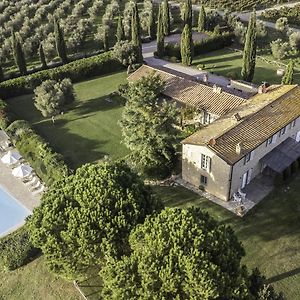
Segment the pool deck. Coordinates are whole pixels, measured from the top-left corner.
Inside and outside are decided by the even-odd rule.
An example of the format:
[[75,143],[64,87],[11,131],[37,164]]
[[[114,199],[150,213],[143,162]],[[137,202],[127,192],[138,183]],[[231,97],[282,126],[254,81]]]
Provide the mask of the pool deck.
[[[40,195],[34,195],[29,191],[28,187],[24,184],[20,178],[17,178],[12,175],[12,167],[9,166],[4,164],[0,161],[0,186],[7,192],[16,199],[24,206],[32,212],[35,207],[39,205],[40,201]],[[0,156],[4,154],[0,153]]]

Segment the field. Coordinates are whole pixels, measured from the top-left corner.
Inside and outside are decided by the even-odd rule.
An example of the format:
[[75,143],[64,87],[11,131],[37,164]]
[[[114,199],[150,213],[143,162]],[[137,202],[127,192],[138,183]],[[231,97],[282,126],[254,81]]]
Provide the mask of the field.
[[64,156],[66,161],[73,169],[85,163],[97,161],[107,155],[113,159],[124,157],[129,152],[121,142],[121,133],[120,128],[117,122],[120,118],[123,107],[118,97],[109,98],[108,95],[116,90],[120,84],[126,81],[126,72],[122,72],[111,75],[97,78],[75,84],[74,87],[77,99],[69,111],[56,117],[55,124],[53,124],[50,118],[43,118],[39,111],[34,107],[32,95],[26,95],[10,99],[8,101],[12,109],[19,117],[28,121],[32,124],[35,130],[48,141],[53,148]]
[[[193,62],[193,66],[201,65],[204,64],[207,71],[227,77],[236,77],[233,79],[240,79],[241,68],[242,64],[242,54],[225,48],[223,49],[208,53],[194,58]],[[258,58],[257,58],[255,74],[253,82],[259,84],[265,81],[274,84],[281,83],[281,78],[275,74],[278,67],[274,64],[270,64]],[[300,72],[294,76],[295,83],[300,83]]]
[[[263,8],[271,6],[278,4],[278,0],[227,0],[204,0],[202,2],[204,5],[209,7],[221,9],[221,10],[228,9],[232,11],[237,11],[248,10],[254,7],[259,8]],[[281,3],[285,2],[289,2],[289,0],[280,0]],[[201,3],[197,1],[196,1],[194,2],[199,3]]]

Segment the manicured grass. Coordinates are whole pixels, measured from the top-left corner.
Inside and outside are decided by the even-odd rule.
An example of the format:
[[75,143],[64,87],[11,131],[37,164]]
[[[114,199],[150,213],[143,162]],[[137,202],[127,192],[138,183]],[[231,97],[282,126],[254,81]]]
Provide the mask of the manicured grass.
[[124,157],[128,152],[127,148],[121,143],[121,131],[117,121],[120,119],[123,107],[118,96],[108,97],[110,93],[115,91],[121,83],[126,82],[126,72],[118,73],[78,83],[74,85],[77,99],[67,112],[57,117],[54,125],[50,118],[43,118],[39,111],[34,107],[32,95],[25,95],[7,100],[14,112],[22,119],[28,120],[39,134],[45,138],[55,150],[63,155],[66,161],[71,167],[76,168],[85,163],[97,161],[107,155],[113,159]]
[[267,278],[269,283],[273,284],[276,289],[284,292],[288,300],[300,299],[300,201],[300,173],[292,183],[285,187],[279,188],[276,190],[260,203],[256,208],[243,218],[238,217],[206,199],[202,198],[198,195],[181,187],[156,187],[155,191],[164,201],[167,206],[185,208],[191,206],[197,206],[205,210],[220,222],[231,226],[235,231],[238,237],[245,247],[246,255],[243,262],[251,269],[257,266],[264,273]]
[[[242,66],[242,54],[229,50],[227,48],[211,52],[194,58],[193,66],[196,66],[200,64],[204,64],[207,71],[227,77],[233,76],[231,75],[233,74],[237,75],[235,79],[241,79],[240,75]],[[278,68],[276,65],[267,63],[262,60],[258,58],[256,62],[256,67],[255,74],[253,82],[259,84],[266,81],[272,84],[276,84],[281,83],[281,78],[275,74]],[[300,72],[294,78],[295,83],[300,83]]]
[[0,271],[0,300],[24,300],[33,299],[54,300],[58,299],[79,300],[82,298],[71,282],[68,282],[58,278],[52,274],[47,270],[42,257],[17,270],[7,273]]

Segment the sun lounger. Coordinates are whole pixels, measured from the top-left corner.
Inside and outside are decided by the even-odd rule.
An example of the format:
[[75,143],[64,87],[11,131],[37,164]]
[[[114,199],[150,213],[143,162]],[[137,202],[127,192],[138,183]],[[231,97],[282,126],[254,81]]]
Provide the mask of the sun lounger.
[[32,185],[36,183],[36,181],[40,180],[35,176],[33,176],[30,178],[32,179],[26,182],[25,181],[25,185]]
[[30,191],[32,192],[37,189],[40,188],[41,184],[41,183],[39,180],[36,184],[30,187],[29,188]]
[[33,192],[33,195],[36,195],[41,193],[45,190],[45,186],[43,184],[39,189]]

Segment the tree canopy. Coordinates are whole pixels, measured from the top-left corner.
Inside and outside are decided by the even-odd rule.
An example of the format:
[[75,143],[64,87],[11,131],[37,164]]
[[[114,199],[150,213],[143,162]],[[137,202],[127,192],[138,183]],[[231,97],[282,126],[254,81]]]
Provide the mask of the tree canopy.
[[240,265],[241,258],[244,254],[244,250],[234,234],[231,228],[219,224],[207,214],[202,212],[199,208],[190,208],[186,210],[167,208],[158,215],[146,218],[145,222],[134,229],[130,236],[129,241],[132,252],[130,256],[125,256],[120,260],[111,260],[100,272],[104,283],[103,294],[103,299],[200,299],[204,300],[217,299],[232,299],[241,300],[258,299],[257,295],[263,284],[258,274],[249,275],[245,267]]
[[85,272],[89,266],[99,266],[103,261],[104,257],[119,257],[125,253],[128,248],[128,236],[131,230],[138,224],[143,222],[146,216],[150,214],[155,210],[160,210],[163,205],[152,196],[149,190],[134,172],[123,162],[103,162],[93,165],[85,165],[77,169],[75,174],[53,184],[50,189],[43,196],[41,205],[35,209],[28,222],[32,242],[37,247],[41,249],[46,259],[46,263],[52,271],[66,278],[74,278]]
[[169,174],[173,166],[175,159],[176,131],[173,126],[176,122],[177,113],[176,104],[159,100],[159,95],[164,87],[164,83],[158,75],[150,74],[150,75],[128,85],[125,91],[125,96],[127,100],[123,114],[120,122],[125,145],[132,151],[131,160],[133,164],[139,172],[150,177],[163,177]]

